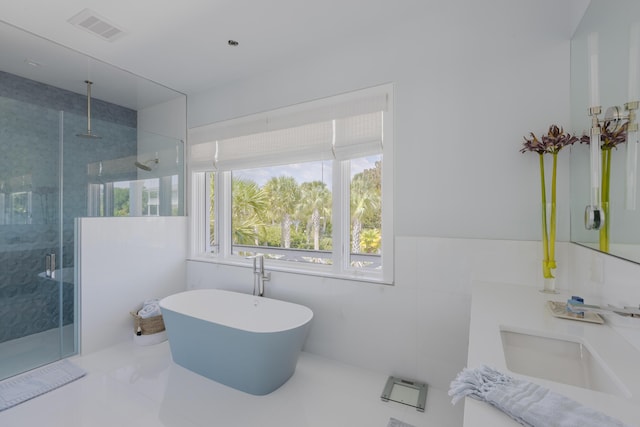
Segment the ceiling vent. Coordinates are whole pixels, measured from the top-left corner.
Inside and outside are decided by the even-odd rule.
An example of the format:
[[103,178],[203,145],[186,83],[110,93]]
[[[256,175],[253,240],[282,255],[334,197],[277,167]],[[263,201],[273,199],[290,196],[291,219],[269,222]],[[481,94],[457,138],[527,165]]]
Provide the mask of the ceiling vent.
[[85,9],[80,12],[68,20],[70,23],[103,39],[111,42],[116,40],[125,35],[125,31],[89,9]]

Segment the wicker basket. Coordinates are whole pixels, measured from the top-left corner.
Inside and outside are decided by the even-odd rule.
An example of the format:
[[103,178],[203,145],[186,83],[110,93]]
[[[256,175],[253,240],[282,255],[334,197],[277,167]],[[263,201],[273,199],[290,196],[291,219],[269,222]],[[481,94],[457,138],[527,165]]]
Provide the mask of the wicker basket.
[[149,335],[161,332],[165,330],[165,327],[162,315],[160,315],[148,318],[144,318],[140,317],[137,313],[129,312],[134,319],[134,332],[138,335]]

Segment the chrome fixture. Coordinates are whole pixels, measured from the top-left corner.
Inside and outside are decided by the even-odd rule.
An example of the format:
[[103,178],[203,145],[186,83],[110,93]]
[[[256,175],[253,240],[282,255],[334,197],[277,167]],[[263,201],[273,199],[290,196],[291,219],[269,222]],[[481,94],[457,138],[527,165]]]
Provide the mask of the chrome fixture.
[[94,83],[88,80],[84,80],[87,85],[87,132],[83,134],[76,134],[76,136],[84,138],[102,139],[102,137],[92,133],[91,126],[91,85]]
[[264,255],[260,254],[255,255],[247,257],[246,259],[253,259],[253,270],[254,280],[253,295],[264,296],[264,282],[269,281],[271,277],[270,273],[265,273],[264,268]]
[[567,307],[570,311],[575,313],[584,312],[591,312],[601,314],[607,314],[616,313],[622,315],[627,315],[633,317],[640,317],[640,307],[630,307],[626,306],[622,308],[617,307],[609,305],[605,307],[601,307],[596,305],[589,305],[576,302],[568,301],[567,303]]
[[48,278],[55,278],[56,262],[56,257],[55,253],[50,253],[45,255],[45,276]]
[[590,167],[591,179],[590,204],[585,207],[585,228],[589,230],[598,230],[603,225],[605,220],[604,216],[604,212],[601,208],[600,199],[600,186],[599,182],[600,178],[600,135],[601,131],[598,116],[601,112],[601,106],[589,107],[589,114],[592,122],[590,130]]
[[[631,101],[624,104],[624,109],[618,106],[608,107],[602,120],[597,118],[601,113],[601,106],[589,107],[589,113],[592,123],[590,131],[590,158],[591,188],[591,201],[585,210],[585,227],[589,230],[599,230],[607,219],[601,205],[599,182],[601,171],[600,163],[601,131],[602,127],[606,127],[610,132],[617,132],[626,126],[627,138],[627,145],[632,144],[635,148],[635,141],[629,141],[629,134],[634,135],[638,132],[637,114],[636,112],[640,106],[640,101]],[[627,175],[631,169],[635,180],[635,165],[631,165],[627,160]],[[628,151],[635,159],[635,151],[628,149]]]
[[157,152],[156,151],[155,158],[142,162],[137,161],[135,162],[135,166],[140,169],[146,171],[150,171],[154,168],[153,167],[159,164],[159,157]]
[[589,34],[588,39],[589,100],[589,108],[588,113],[591,118],[590,139],[590,204],[586,206],[584,218],[585,224],[585,228],[589,230],[593,229],[598,230],[605,223],[604,212],[601,208],[600,191],[600,137],[601,131],[598,117],[601,113],[601,108],[599,98],[599,73],[598,44],[598,32]]
[[624,104],[624,110],[617,106],[609,107],[606,111],[602,121],[598,117],[602,111],[599,95],[599,61],[598,32],[590,33],[587,40],[589,79],[589,105],[588,114],[591,118],[590,139],[590,178],[591,184],[590,203],[585,210],[585,228],[591,230],[597,230],[603,227],[606,221],[611,219],[604,217],[609,214],[608,207],[602,205],[603,201],[600,196],[601,174],[600,157],[602,128],[612,132],[626,131],[627,157],[625,179],[625,207],[631,210],[635,209],[635,184],[637,173],[637,158],[638,126],[636,119],[636,112],[639,108],[639,96],[638,78],[640,53],[640,25],[636,25],[631,30],[629,61],[628,102]]

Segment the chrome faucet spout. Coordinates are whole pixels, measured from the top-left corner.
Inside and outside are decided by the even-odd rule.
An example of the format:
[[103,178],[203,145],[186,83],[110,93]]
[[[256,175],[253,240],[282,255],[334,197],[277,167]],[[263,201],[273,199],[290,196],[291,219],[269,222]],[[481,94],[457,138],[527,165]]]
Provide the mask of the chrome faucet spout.
[[253,295],[264,296],[264,282],[270,280],[270,273],[265,273],[264,268],[264,254],[255,254],[257,255],[245,257],[253,260],[253,266],[254,284]]

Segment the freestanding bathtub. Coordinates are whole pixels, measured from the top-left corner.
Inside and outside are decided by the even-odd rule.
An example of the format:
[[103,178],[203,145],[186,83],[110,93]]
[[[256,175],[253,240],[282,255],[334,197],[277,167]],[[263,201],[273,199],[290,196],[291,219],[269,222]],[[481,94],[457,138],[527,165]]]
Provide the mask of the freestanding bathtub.
[[255,395],[265,395],[282,386],[294,373],[299,355],[305,340],[313,313],[309,308],[288,302],[222,290],[207,289],[188,291],[172,295],[161,300],[160,305],[174,362],[192,371],[233,388]]

